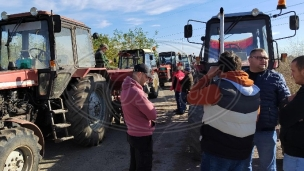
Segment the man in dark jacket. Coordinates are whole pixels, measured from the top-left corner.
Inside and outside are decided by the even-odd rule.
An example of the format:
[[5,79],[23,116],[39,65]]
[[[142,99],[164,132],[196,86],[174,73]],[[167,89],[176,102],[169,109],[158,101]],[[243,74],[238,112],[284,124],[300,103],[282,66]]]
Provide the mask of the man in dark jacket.
[[[237,171],[244,169],[247,163],[247,160],[251,154],[252,149],[257,117],[259,112],[260,96],[258,87],[254,85],[252,80],[250,80],[247,73],[241,70],[241,59],[232,52],[225,52],[220,55],[219,64],[224,67],[220,70],[218,66],[210,68],[207,74],[202,77],[191,89],[188,95],[187,99],[190,104],[200,105],[204,105],[204,115],[202,120],[201,133],[202,137],[201,142],[201,147],[203,152],[202,156],[201,171],[226,171],[230,170]],[[217,76],[220,72],[219,80],[213,81],[213,77]]]
[[[278,107],[282,102],[284,98],[290,96],[290,92],[287,86],[283,75],[272,70],[267,69],[268,67],[269,58],[267,52],[263,49],[258,48],[252,50],[248,59],[250,65],[249,70],[245,70],[249,75],[250,79],[254,80],[254,84],[260,88],[261,98],[260,109],[260,113],[257,124],[256,128],[256,132],[254,138],[254,144],[257,148],[259,155],[259,170],[266,171],[276,171],[276,148],[277,136],[275,128],[278,123]],[[252,170],[251,162],[252,156],[248,161],[248,170]]]
[[292,75],[296,84],[301,85],[300,89],[298,90],[296,94],[285,99],[285,102],[280,109],[279,122],[281,126],[280,137],[281,142],[284,148],[283,171],[304,171],[304,104],[304,56],[301,56],[294,59],[291,64],[291,69]]
[[191,68],[187,67],[184,69],[185,77],[180,81],[181,85],[181,106],[182,112],[183,114],[186,109],[187,99],[187,95],[191,88],[193,84],[193,77],[190,71],[190,69]]

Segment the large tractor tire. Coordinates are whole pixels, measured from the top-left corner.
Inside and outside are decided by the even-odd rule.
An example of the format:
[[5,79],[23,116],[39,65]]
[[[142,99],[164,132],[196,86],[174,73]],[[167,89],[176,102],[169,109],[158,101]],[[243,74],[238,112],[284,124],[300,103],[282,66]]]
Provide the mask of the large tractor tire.
[[157,98],[159,93],[159,79],[157,73],[154,73],[153,78],[154,76],[153,80],[153,84],[151,85],[150,92],[148,95],[149,98],[152,99]]
[[201,150],[199,136],[200,138],[200,128],[202,124],[202,120],[203,114],[204,113],[203,106],[198,106],[190,105],[188,113],[188,122],[189,126],[188,133],[188,143],[190,151],[190,152],[192,155],[192,159],[196,160],[200,160],[201,158],[201,154],[202,154]]
[[15,127],[17,128],[12,128],[0,130],[0,155],[1,153],[0,162],[0,170],[7,171],[38,171],[39,162],[41,158],[40,151],[42,146],[38,142],[38,138],[33,131],[26,128],[20,127]]
[[66,91],[66,98],[65,103],[68,109],[67,115],[66,116],[67,120],[71,125],[69,128],[69,132],[73,135],[76,143],[83,146],[94,146],[99,144],[103,139],[105,135],[106,129],[110,124],[111,116],[111,98],[110,93],[107,82],[101,75],[97,74],[89,74],[85,77],[79,79],[73,83],[72,82],[71,88]]

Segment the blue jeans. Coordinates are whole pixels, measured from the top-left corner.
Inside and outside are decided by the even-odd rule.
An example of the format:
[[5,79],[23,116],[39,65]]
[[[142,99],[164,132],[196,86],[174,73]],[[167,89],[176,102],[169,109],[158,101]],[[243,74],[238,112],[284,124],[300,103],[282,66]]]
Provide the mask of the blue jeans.
[[304,171],[304,158],[296,157],[294,157],[286,154],[286,153],[284,154],[283,163],[283,170],[286,171]]
[[246,166],[247,159],[243,160],[235,160],[227,159],[215,156],[211,154],[204,152],[203,151],[202,158],[201,167],[201,171],[242,171]]
[[[254,144],[257,148],[257,149],[259,156],[259,165],[258,170],[263,171],[276,171],[276,148],[277,136],[276,131],[257,131],[254,136]],[[252,157],[254,150],[253,148],[252,154],[247,161],[247,166],[245,170],[248,171],[252,171]]]
[[175,98],[177,105],[177,110],[181,111],[181,102],[180,97],[181,99],[181,93],[177,91],[175,91]]
[[187,98],[187,93],[185,92],[181,92],[180,96],[180,100],[181,102],[180,101],[181,106],[181,110],[184,111],[186,110]]

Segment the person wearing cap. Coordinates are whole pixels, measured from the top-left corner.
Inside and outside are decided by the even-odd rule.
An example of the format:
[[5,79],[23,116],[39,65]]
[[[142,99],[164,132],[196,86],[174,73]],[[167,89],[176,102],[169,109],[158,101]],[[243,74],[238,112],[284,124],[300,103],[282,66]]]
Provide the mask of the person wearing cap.
[[109,48],[107,44],[101,44],[99,49],[96,51],[95,56],[95,63],[96,63],[95,67],[98,68],[103,68],[108,66],[108,62],[109,62],[105,54],[105,53]]
[[122,85],[122,89],[120,99],[125,122],[127,126],[127,140],[130,146],[130,166],[129,171],[151,171],[152,167],[152,159],[153,147],[152,134],[155,129],[155,125],[154,121],[157,115],[156,110],[153,104],[148,99],[143,89],[144,84],[151,78],[150,69],[144,64],[135,65],[134,70],[131,76],[127,76],[124,80]]
[[180,81],[184,78],[185,74],[182,72],[183,68],[182,66],[178,66],[177,69],[177,71],[173,73],[172,82],[170,89],[171,91],[174,90],[175,94],[175,98],[177,105],[177,109],[175,111],[176,114],[180,114],[180,115],[184,114],[185,110],[182,108],[181,95],[181,85]]
[[190,71],[190,69],[191,68],[187,67],[184,69],[185,77],[180,81],[181,85],[181,110],[182,110],[181,114],[185,112],[186,108],[187,100],[187,95],[191,88],[193,84],[193,77]]

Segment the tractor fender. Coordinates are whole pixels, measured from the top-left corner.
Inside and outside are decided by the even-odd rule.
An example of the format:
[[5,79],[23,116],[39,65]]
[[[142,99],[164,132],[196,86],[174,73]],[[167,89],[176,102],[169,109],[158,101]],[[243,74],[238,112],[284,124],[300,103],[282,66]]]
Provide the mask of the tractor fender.
[[33,123],[28,121],[15,118],[10,118],[4,121],[5,122],[12,122],[16,123],[25,128],[32,130],[37,137],[38,135],[39,140],[38,142],[41,146],[42,147],[40,151],[41,156],[43,157],[44,155],[45,144],[43,135],[41,131],[38,126]]

